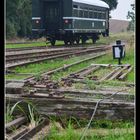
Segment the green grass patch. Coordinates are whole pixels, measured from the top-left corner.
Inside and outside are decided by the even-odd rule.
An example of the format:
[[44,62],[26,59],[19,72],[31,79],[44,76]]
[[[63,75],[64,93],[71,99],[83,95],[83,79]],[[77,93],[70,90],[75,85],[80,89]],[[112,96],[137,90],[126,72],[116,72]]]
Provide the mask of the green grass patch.
[[[17,73],[37,73],[37,74],[45,72],[61,67],[65,65],[70,64],[85,58],[89,57],[89,55],[82,55],[84,56],[75,57],[75,56],[68,59],[60,59],[44,61],[44,62],[36,64],[31,64],[27,66],[19,67],[17,67],[13,70]],[[118,64],[118,60],[114,59],[113,60],[112,52],[108,54],[96,59],[88,61],[89,62],[84,62],[80,64],[75,65],[64,71],[58,72],[52,75],[52,80],[61,80],[59,79],[68,75],[73,72],[78,71],[78,70],[90,65],[91,64]],[[133,35],[131,32],[130,34],[126,33],[121,33],[119,34],[113,34],[108,37],[113,39],[114,41],[121,38],[122,39],[126,39],[128,40],[128,44],[126,44],[126,56],[122,61],[123,64],[131,64],[132,66],[136,65],[134,63],[134,40]],[[6,79],[22,79],[26,77],[27,76],[15,76],[12,74],[8,74],[7,76],[6,74]],[[130,73],[129,73],[126,79],[126,81],[130,82],[134,82],[134,70]],[[102,71],[98,71],[95,73],[98,77],[99,76],[102,74],[106,73],[106,69],[105,71],[100,70]],[[100,42],[102,40],[101,38]]]
[[42,46],[46,46],[46,43],[44,42],[39,42],[35,43],[31,43],[27,44],[28,43],[24,44],[6,44],[5,47],[8,48],[19,48],[32,47]]
[[[111,36],[107,37],[100,36],[100,37],[99,41],[98,39],[96,44],[97,46],[100,45],[105,44],[109,44],[113,42],[114,42],[119,39],[124,40],[129,40],[130,37],[134,36],[134,32],[122,32],[120,33],[115,34],[111,34],[109,35]],[[43,38],[44,41],[41,40],[43,39],[40,39],[41,41],[39,42],[38,42],[39,40],[35,42],[32,42],[31,44],[31,42],[27,44],[28,43],[24,44],[6,44],[5,47],[8,48],[22,48],[26,47],[41,46],[46,46],[45,38],[44,40]],[[87,46],[92,44],[92,40],[90,39],[86,41],[88,42],[84,45],[82,46]],[[62,41],[56,41],[56,46],[59,45],[57,46],[61,45],[64,45],[64,42]],[[51,46],[50,42],[49,44],[48,42],[47,46]],[[20,40],[19,41],[20,43]]]
[[22,75],[10,74],[6,74],[5,78],[8,80],[11,79],[22,80],[26,78],[28,76],[26,75]]
[[[59,79],[68,75],[73,72],[78,71],[76,70],[81,69],[90,65],[91,64],[117,64],[119,63],[115,60],[113,60],[112,55],[112,53],[106,55],[104,56],[100,56],[102,57],[93,60],[87,61],[89,62],[84,62],[80,64],[78,64],[75,66],[70,67],[69,69],[64,71],[58,72],[52,75],[52,80],[59,80]],[[134,66],[134,53],[131,53],[135,50],[132,48],[130,50],[129,48],[129,52],[127,49],[126,53],[128,52],[127,56],[122,60],[122,63],[125,64],[132,64],[130,65]],[[128,79],[127,77],[127,81],[133,82],[134,80],[134,72],[132,72],[130,76],[129,77]],[[106,70],[100,70],[96,72],[96,75],[99,76],[101,74],[106,74],[103,72],[106,72]]]
[[[127,139],[130,140],[134,139],[134,124],[130,121],[119,121],[101,120],[93,120],[90,127],[85,134],[84,140],[119,140],[117,139],[123,140]],[[83,133],[84,127],[87,125],[88,121],[89,120],[81,120],[71,119],[67,119],[67,120],[65,127],[66,127],[65,129],[60,131],[60,130],[53,122],[53,126],[51,128],[50,133],[51,131],[50,135],[45,136],[43,139],[48,140],[63,140],[61,139],[68,140],[80,140],[81,137]],[[75,123],[76,125],[78,121],[78,126],[75,130]],[[64,124],[66,120],[64,119],[63,118],[63,122]]]
[[[66,65],[76,62],[81,61],[83,59],[87,59],[85,58],[89,57],[89,55],[85,55],[81,56],[77,56],[79,57],[73,56],[68,59],[61,58],[54,60],[48,60],[41,63],[31,64],[26,66],[18,67],[17,67],[14,69],[12,70],[15,71],[17,73],[35,73],[37,74],[49,71],[63,66]],[[26,77],[28,76],[23,76],[11,74],[7,74],[6,77],[6,79],[21,79]]]
[[[125,139],[129,140],[133,140],[135,138],[134,133],[132,128],[130,132],[130,129],[126,129],[122,131],[123,130],[119,130],[116,132],[115,133],[116,129],[114,130],[104,130],[102,134],[96,132],[98,131],[93,129],[92,131],[86,133],[86,134],[83,140],[127,140]],[[59,132],[55,131],[55,133],[50,134],[50,135],[43,138],[45,140],[80,140],[82,134],[78,131],[74,130],[70,128],[69,128],[62,132]],[[100,128],[99,131],[101,131]],[[54,132],[53,130],[52,132]]]

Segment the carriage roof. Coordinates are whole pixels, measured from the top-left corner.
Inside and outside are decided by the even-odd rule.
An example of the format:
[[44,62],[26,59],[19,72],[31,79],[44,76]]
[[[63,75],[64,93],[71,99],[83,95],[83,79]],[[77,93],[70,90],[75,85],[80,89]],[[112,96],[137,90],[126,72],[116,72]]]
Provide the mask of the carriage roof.
[[106,3],[100,0],[73,0],[73,2],[84,3],[84,4],[88,4],[92,5],[97,6],[108,8],[109,8],[109,5]]

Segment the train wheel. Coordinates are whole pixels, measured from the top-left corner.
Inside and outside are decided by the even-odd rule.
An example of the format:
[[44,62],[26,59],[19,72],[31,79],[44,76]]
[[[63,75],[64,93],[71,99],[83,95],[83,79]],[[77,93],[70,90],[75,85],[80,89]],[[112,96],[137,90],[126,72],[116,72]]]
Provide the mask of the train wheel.
[[86,41],[83,37],[82,39],[82,44],[85,44],[86,42]]
[[94,38],[92,38],[93,45],[94,44],[96,43],[96,39]]
[[96,35],[96,34],[92,36],[92,41],[94,45],[99,38],[99,35]]
[[80,40],[78,37],[76,40],[77,45],[78,43],[79,45]]
[[64,40],[65,45],[68,45],[68,41],[66,40]]
[[85,44],[87,39],[88,39],[87,36],[82,36],[81,41],[82,39],[82,44]]
[[51,41],[50,41],[52,46],[54,46],[56,41],[55,39],[51,39]]
[[72,40],[70,40],[70,45],[73,45],[74,43],[74,41]]

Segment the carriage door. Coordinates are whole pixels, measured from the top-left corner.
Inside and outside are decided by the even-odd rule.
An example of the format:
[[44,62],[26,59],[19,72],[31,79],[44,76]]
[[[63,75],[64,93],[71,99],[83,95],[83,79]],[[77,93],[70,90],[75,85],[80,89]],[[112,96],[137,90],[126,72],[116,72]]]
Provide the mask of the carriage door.
[[59,6],[60,8],[59,3],[59,1],[46,1],[44,4],[44,14],[45,24],[47,31],[51,31],[54,30],[52,31],[59,29],[60,27],[60,19],[61,21],[60,16],[60,10]]

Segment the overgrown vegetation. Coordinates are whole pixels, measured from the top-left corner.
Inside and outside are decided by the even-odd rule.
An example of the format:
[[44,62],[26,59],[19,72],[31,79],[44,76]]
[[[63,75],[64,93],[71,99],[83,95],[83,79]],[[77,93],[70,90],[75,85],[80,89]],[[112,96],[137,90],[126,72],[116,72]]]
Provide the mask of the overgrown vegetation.
[[[39,124],[42,119],[37,110],[35,106],[35,104],[34,106],[31,102],[27,101],[19,101],[12,106],[10,106],[10,102],[8,105],[7,103],[5,118],[5,122],[7,123],[15,119],[15,115],[14,113],[18,110],[20,113],[21,114],[25,116],[29,121],[31,129],[32,128]],[[27,104],[26,108],[22,106],[22,104],[23,102],[26,106]]]
[[[81,69],[85,67],[90,65],[91,64],[118,64],[118,60],[113,60],[112,53],[110,53],[106,55],[96,59],[88,61],[89,62],[84,62],[75,66],[69,68],[68,70],[60,72],[56,72],[56,73],[52,75],[52,79],[54,80],[58,80],[63,77],[64,77],[73,72],[79,69]],[[122,63],[125,64],[132,64],[130,65],[134,66],[134,50],[133,46],[131,46],[127,45],[126,48],[126,56],[123,60],[122,58]],[[127,81],[129,81],[133,82],[134,80],[134,71],[133,71],[129,74],[131,75],[127,77]],[[95,73],[98,74],[98,71]]]
[[13,120],[14,118],[13,113],[12,115],[13,112],[11,106],[10,108],[10,104],[7,104],[6,108],[5,119],[6,124],[7,123]]
[[13,39],[18,36],[21,37],[25,37],[25,36],[27,37],[30,33],[31,35],[31,0],[7,0],[6,3],[6,38],[9,39]]
[[[115,40],[120,39],[124,40],[128,40],[134,33],[130,31],[129,32],[125,32],[114,34],[111,33],[109,37],[104,37],[101,35],[99,40],[96,42],[96,46],[101,45],[105,45],[106,43],[106,45],[114,42],[115,44]],[[22,44],[6,44],[5,47],[8,48],[21,48],[25,47],[40,46],[46,46],[45,38],[43,38],[39,39],[37,42]],[[87,44],[81,45],[85,47],[87,46],[91,46],[92,44],[92,40],[90,39],[85,43]],[[59,45],[64,45],[64,42],[62,41],[57,41],[56,44],[59,48]],[[52,45],[50,43],[46,45],[48,46],[48,47]],[[26,42],[24,41],[28,42],[29,41],[25,39],[25,40],[21,42]]]
[[[33,75],[40,75],[40,73],[49,71],[65,65],[70,64],[74,62],[79,61],[82,59],[89,57],[89,55],[84,55],[82,56],[76,57],[72,57],[68,59],[59,59],[46,61],[38,64],[31,64],[27,66],[22,67],[18,67],[13,70],[17,73],[32,73],[33,71]],[[52,79],[54,80],[58,80],[63,77],[68,75],[69,74],[85,67],[95,63],[100,64],[117,64],[118,62],[118,60],[113,60],[112,53],[112,52],[108,54],[99,58],[85,62],[82,63],[71,67],[68,69],[64,71],[58,72],[52,75]],[[126,45],[126,56],[122,61],[123,64],[131,64],[132,66],[136,66],[135,65],[134,60],[134,36],[131,32],[130,34],[124,33],[120,33],[122,34],[111,35],[111,36],[109,40],[114,41],[120,38],[122,38],[122,40],[126,40],[128,41]],[[20,75],[8,74],[7,76],[6,74],[6,79],[22,79],[27,77],[28,76]],[[126,80],[132,82],[134,81],[134,73],[135,67],[134,68],[128,75]],[[105,42],[104,38],[100,40]],[[100,71],[102,74],[105,71]],[[97,75],[100,75],[98,74],[100,73],[96,72]],[[108,41],[107,39],[106,42]]]
[[134,31],[135,27],[135,4],[133,4],[135,3],[131,4],[132,10],[130,11],[128,11],[127,19],[130,19],[131,21],[129,23],[127,30],[130,30]]
[[[99,120],[95,120],[93,121],[92,122],[90,128],[87,132],[85,136],[84,140],[105,140],[119,140],[117,139],[124,140],[127,138],[129,140],[135,139],[134,138],[134,124],[130,121],[121,121]],[[78,120],[74,118],[67,119],[63,118],[63,124],[65,127],[65,129],[61,130],[56,126],[54,122],[52,122],[53,126],[51,128],[50,133],[51,134],[44,137],[45,140],[63,140],[61,139],[67,140],[71,140],[75,139],[76,140],[80,140],[81,136],[82,136],[84,127],[85,127],[88,122],[88,120]],[[55,119],[55,121],[58,121],[58,119]]]
[[[32,73],[37,75],[38,77],[39,73],[45,72],[61,67],[72,63],[77,62],[83,59],[87,59],[86,58],[90,56],[88,55],[83,55],[81,56],[73,56],[68,59],[60,58],[55,60],[51,60],[45,61],[41,63],[31,64],[27,66],[19,67],[17,67],[13,70],[17,73],[28,73],[32,74]],[[28,77],[24,75],[23,75],[7,74],[6,77],[6,79],[22,79]]]

